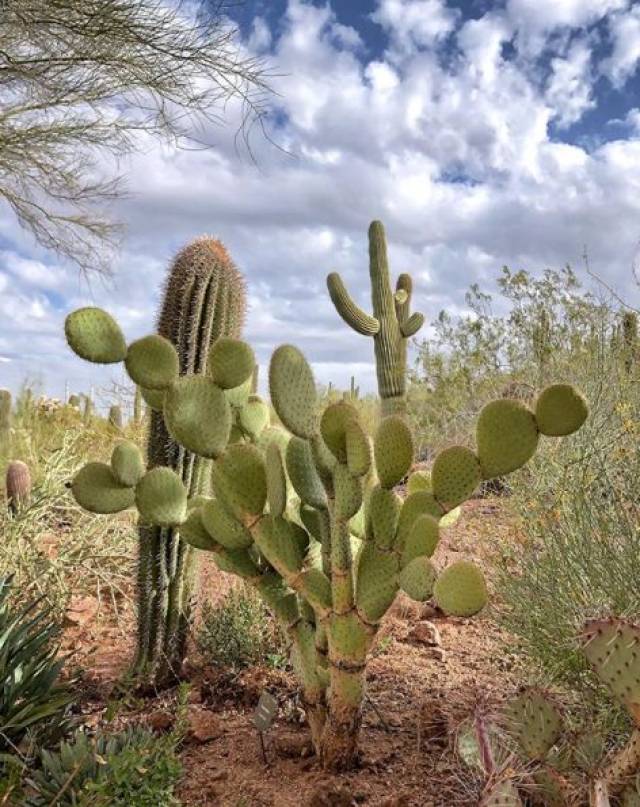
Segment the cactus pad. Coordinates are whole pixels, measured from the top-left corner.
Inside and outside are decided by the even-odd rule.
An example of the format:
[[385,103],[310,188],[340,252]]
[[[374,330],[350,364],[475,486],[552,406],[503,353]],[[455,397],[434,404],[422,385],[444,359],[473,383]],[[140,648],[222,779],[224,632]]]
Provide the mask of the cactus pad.
[[477,452],[480,462],[484,479],[491,479],[511,472],[521,467],[533,456],[537,447],[539,436],[538,429],[534,415],[524,404],[513,400],[502,399],[491,402],[484,407],[479,415],[476,432],[477,442]]
[[358,418],[357,412],[353,406],[346,402],[342,401],[330,405],[324,410],[320,422],[320,431],[325,444],[339,463],[346,464],[348,456],[347,451],[347,436],[351,423],[357,422]]
[[145,470],[143,458],[139,448],[136,444],[130,441],[121,441],[114,447],[111,458],[111,468],[114,476],[119,484],[131,487],[135,486],[143,475]]
[[432,596],[437,574],[435,568],[428,557],[422,556],[413,558],[400,572],[399,577],[399,584],[401,589],[412,599],[419,602],[425,602]]
[[397,574],[398,570],[398,561],[394,553],[380,551],[373,543],[366,543],[361,552],[357,568],[356,603],[358,608],[365,616],[368,622],[377,622],[384,615],[393,601],[398,590]]
[[585,399],[573,386],[564,384],[555,384],[544,389],[536,400],[535,415],[539,431],[543,434],[549,436],[565,436],[571,434],[580,428],[588,416],[588,406]]
[[447,615],[465,617],[471,616],[482,610],[487,602],[487,590],[483,574],[475,564],[467,561],[459,561],[448,566],[439,577],[434,587],[434,593],[437,604]]
[[269,382],[271,401],[284,426],[293,434],[301,438],[309,439],[315,434],[317,426],[316,412],[317,404],[317,392],[312,371],[303,354],[295,347],[288,345],[281,345],[274,353],[271,359],[269,370]]
[[185,522],[181,525],[179,530],[180,538],[193,547],[205,551],[212,551],[216,548],[216,544],[209,533],[204,527],[202,521],[202,507],[195,507],[189,510],[188,515]]
[[252,348],[245,342],[227,337],[221,337],[212,345],[209,356],[208,373],[214,382],[222,389],[231,389],[236,388],[251,380],[256,362]]
[[367,474],[371,466],[371,442],[359,423],[351,423],[347,431],[347,464],[350,471],[354,476],[363,476]]
[[80,357],[91,362],[106,364],[124,361],[127,351],[126,341],[118,324],[108,313],[101,309],[93,307],[86,307],[77,310],[68,315],[65,321],[65,336],[70,347]]
[[257,529],[256,543],[264,556],[272,566],[282,572],[296,574],[302,567],[305,552],[306,534],[302,528],[284,518],[275,516],[269,516],[262,519]]
[[350,520],[359,510],[363,502],[362,484],[359,478],[352,476],[347,466],[337,463],[333,473],[333,484],[335,499],[335,514],[337,519],[342,520]]
[[255,446],[238,444],[229,447],[227,451],[214,465],[212,471],[212,479],[214,490],[235,517],[243,521],[263,513],[267,497],[267,487],[265,463],[261,453]]
[[407,491],[409,495],[418,491],[425,490],[423,491],[432,492],[432,485],[431,472],[424,470],[415,470],[409,477],[407,484]]
[[374,540],[379,549],[388,549],[392,547],[395,541],[401,511],[402,501],[393,491],[377,485],[372,489],[367,502],[368,510],[368,517],[370,521]]
[[286,450],[286,468],[295,491],[303,502],[315,508],[326,508],[327,504],[326,493],[316,469],[313,459],[313,453],[309,441],[295,436],[289,440]]
[[421,514],[414,522],[402,546],[402,551],[401,566],[404,567],[414,559],[421,556],[432,557],[438,544],[439,538],[439,527],[437,519],[430,515],[426,514]]
[[135,489],[135,500],[142,522],[158,526],[174,526],[182,524],[186,520],[187,512],[187,494],[183,483],[177,473],[167,467],[157,467],[147,472],[138,483]]
[[474,452],[464,446],[452,446],[439,453],[435,460],[431,475],[433,492],[435,497],[446,509],[450,509],[469,499],[481,481],[482,475],[479,461]]
[[525,690],[507,705],[505,716],[507,727],[528,760],[540,761],[544,759],[560,737],[562,726],[562,719],[557,709],[547,696],[535,690]]
[[516,787],[510,780],[503,780],[496,783],[491,784],[484,792],[478,807],[523,807],[523,803]]
[[147,389],[143,387],[139,387],[143,399],[150,408],[156,411],[162,411],[164,404],[164,400],[165,390],[159,390]]
[[257,395],[251,395],[246,403],[239,409],[239,421],[243,430],[255,441],[269,424],[270,416],[269,408],[265,401]]
[[441,507],[430,492],[424,491],[418,491],[411,494],[404,500],[400,514],[397,532],[397,546],[401,551],[405,545],[409,535],[417,518],[424,514],[432,516],[436,519],[440,519],[443,511]]
[[637,725],[640,725],[640,628],[636,626],[619,619],[587,620],[581,636],[583,652],[602,683],[608,687],[614,696],[624,703]]
[[196,375],[181,376],[165,394],[164,407],[165,422],[170,436],[188,450],[203,457],[216,458],[224,451],[230,436],[231,426],[231,408],[222,390],[208,376]]
[[414,449],[411,431],[403,418],[397,415],[392,415],[383,419],[377,431],[374,442],[374,452],[377,470],[380,483],[383,487],[391,488],[400,482],[408,473],[412,465]]
[[128,374],[135,383],[147,389],[159,390],[168,389],[178,378],[179,360],[177,351],[171,342],[158,334],[154,334],[142,338],[134,342],[129,346],[125,360],[125,364]]
[[249,549],[253,542],[252,536],[244,526],[232,516],[220,501],[216,499],[211,499],[204,504],[201,511],[201,520],[204,528],[217,544],[231,550]]
[[119,512],[133,506],[135,497],[133,488],[121,485],[115,477],[109,465],[98,462],[92,462],[84,466],[74,477],[71,488],[73,496],[79,505],[90,512],[102,514],[109,514]]
[[268,500],[269,507],[269,511],[272,516],[282,516],[287,506],[287,481],[283,463],[281,451],[277,444],[273,443],[267,447],[265,456]]

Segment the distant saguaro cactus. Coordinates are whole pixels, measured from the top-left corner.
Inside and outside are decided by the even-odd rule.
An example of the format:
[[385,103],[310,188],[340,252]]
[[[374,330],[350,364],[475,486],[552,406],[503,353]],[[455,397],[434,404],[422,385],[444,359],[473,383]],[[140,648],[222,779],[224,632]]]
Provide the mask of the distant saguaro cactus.
[[623,316],[622,323],[623,348],[624,354],[624,361],[626,372],[630,373],[634,366],[638,351],[638,318],[636,313],[632,311],[626,311]]
[[75,394],[70,394],[68,401],[68,405],[74,408],[79,409],[81,404],[81,399],[79,395]]
[[93,403],[90,395],[86,394],[83,397],[84,404],[83,409],[83,420],[86,425],[90,422],[93,415]]
[[0,392],[0,440],[6,440],[9,436],[12,423],[12,399],[11,392],[3,388]]
[[6,476],[6,498],[9,511],[15,515],[24,506],[28,504],[31,492],[31,476],[29,468],[24,462],[18,460],[14,460],[7,465]]
[[141,424],[143,417],[143,404],[144,402],[142,396],[141,388],[137,385],[135,389],[133,411],[133,417],[135,424]]
[[395,294],[391,287],[384,227],[380,221],[373,221],[369,228],[369,253],[373,316],[368,315],[358,307],[349,295],[339,274],[335,273],[328,274],[327,283],[331,298],[337,311],[346,323],[358,333],[374,338],[378,386],[383,416],[396,413],[403,414],[406,410],[406,369],[407,339],[416,334],[424,322],[424,316],[417,312],[410,314],[410,306],[412,290],[412,278],[407,274],[402,274],[398,277]]
[[[210,347],[220,336],[240,337],[246,314],[246,297],[244,280],[221,242],[211,237],[200,237],[178,252],[170,268],[158,321],[158,333],[175,345],[179,358],[179,375],[207,373]],[[142,526],[140,530],[138,650],[136,668],[139,673],[154,676],[157,683],[164,683],[179,671],[183,660],[197,576],[196,553],[179,538],[179,530],[175,527]],[[146,390],[146,400],[153,408],[148,441],[148,461],[150,466],[167,466],[177,472],[191,495],[210,493],[210,461],[183,448],[169,435],[161,412]]]
[[108,421],[111,426],[116,429],[121,430],[123,426],[123,420],[121,407],[117,404],[115,404],[110,407],[108,415]]

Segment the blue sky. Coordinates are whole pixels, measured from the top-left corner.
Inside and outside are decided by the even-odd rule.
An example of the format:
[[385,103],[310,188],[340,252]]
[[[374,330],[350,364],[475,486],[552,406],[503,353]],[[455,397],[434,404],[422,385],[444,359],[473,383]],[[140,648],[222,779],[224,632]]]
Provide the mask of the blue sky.
[[246,332],[264,366],[275,345],[290,340],[305,349],[320,380],[346,386],[352,372],[365,389],[374,385],[371,343],[348,332],[332,309],[325,292],[325,273],[338,269],[362,305],[368,305],[366,230],[370,219],[381,218],[387,227],[393,271],[414,273],[417,306],[433,321],[441,308],[463,314],[465,289],[475,281],[489,288],[503,264],[538,271],[571,263],[580,271],[585,246],[594,269],[629,300],[638,302],[630,271],[640,240],[640,4],[624,0],[332,0],[252,0],[231,11],[241,30],[243,48],[267,62],[276,74],[269,124],[271,137],[285,152],[254,134],[255,163],[236,153],[233,137],[241,111],[228,108],[228,125],[208,132],[213,149],[194,152],[145,142],[124,167],[131,196],[116,203],[113,213],[128,226],[121,252],[114,258],[112,282],[85,284],[74,269],[32,243],[5,208],[0,209],[0,385],[15,389],[25,377],[38,380],[49,394],[105,388],[120,378],[116,372],[84,364],[66,351],[61,330],[66,312],[91,301],[116,314],[131,339],[152,330],[162,279],[172,255],[187,240],[206,232],[222,238],[247,279],[251,306]]

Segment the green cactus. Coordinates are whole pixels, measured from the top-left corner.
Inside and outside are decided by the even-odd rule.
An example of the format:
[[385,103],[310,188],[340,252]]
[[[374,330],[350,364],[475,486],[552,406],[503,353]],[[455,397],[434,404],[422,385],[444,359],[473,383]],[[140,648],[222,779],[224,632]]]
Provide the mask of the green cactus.
[[627,373],[631,373],[636,361],[638,352],[638,314],[634,311],[625,311],[622,318],[622,337],[624,360],[625,369]]
[[[157,326],[158,334],[170,342],[177,352],[180,375],[206,376],[211,345],[222,336],[239,337],[247,311],[244,281],[221,242],[209,237],[200,237],[178,252],[169,270]],[[155,685],[165,685],[179,672],[184,656],[194,597],[197,589],[197,555],[185,541],[181,541],[178,528],[141,525],[138,573],[138,647],[135,669],[139,675],[149,677]],[[151,409],[147,454],[149,467],[167,466],[179,475],[186,487],[190,497],[210,493],[209,460],[186,449],[171,436],[163,411],[165,390],[141,388],[141,395]],[[209,448],[215,450],[216,432],[222,428],[208,417],[209,433],[207,437]],[[172,422],[174,429],[189,430],[188,416],[174,415]],[[181,395],[171,393],[172,403]],[[213,394],[222,410],[219,397]]]
[[406,409],[406,367],[407,339],[415,335],[425,322],[423,315],[416,312],[410,315],[410,306],[412,290],[412,280],[408,274],[399,275],[394,293],[391,288],[384,228],[381,222],[373,221],[369,228],[369,250],[373,316],[368,315],[358,307],[349,295],[339,274],[331,273],[327,279],[329,293],[338,313],[347,324],[360,334],[373,337],[374,341],[378,387],[382,408],[382,414],[404,413]]
[[133,413],[133,419],[135,424],[138,425],[142,423],[143,419],[143,405],[144,401],[143,399],[141,387],[138,385],[136,385],[134,394]]
[[118,431],[122,430],[123,426],[123,418],[121,406],[117,404],[113,404],[109,409],[108,414],[108,421],[111,426]]
[[[346,400],[322,406],[312,371],[301,351],[289,344],[276,348],[269,366],[269,383],[272,405],[289,435],[248,414],[247,407],[258,403],[250,393],[254,359],[249,346],[225,336],[214,343],[208,357],[208,376],[191,372],[175,378],[175,359],[163,345],[152,380],[165,383],[155,420],[162,419],[168,437],[199,455],[213,487],[156,463],[133,485],[120,485],[134,479],[113,467],[91,463],[74,478],[73,491],[80,504],[95,511],[114,512],[135,503],[142,523],[161,529],[156,552],[164,558],[166,568],[176,548],[172,538],[180,528],[183,543],[211,552],[219,567],[253,585],[290,634],[294,667],[298,675],[316,750],[325,768],[336,770],[352,767],[358,756],[358,737],[365,686],[365,664],[382,619],[401,587],[422,601],[434,593],[450,613],[472,614],[485,604],[486,591],[481,572],[469,563],[454,564],[440,576],[431,558],[438,543],[439,519],[473,491],[471,483],[480,481],[481,458],[464,449],[436,459],[438,482],[433,492],[419,490],[403,501],[393,489],[407,477],[415,457],[412,434],[404,418],[394,413],[381,421],[372,443],[361,424],[357,410]],[[483,445],[494,465],[514,467],[524,454],[507,443],[495,450],[486,434]],[[529,410],[510,425],[510,434],[516,445],[526,440],[536,416]],[[145,384],[152,378],[144,368]]]
[[5,442],[9,439],[11,431],[12,421],[12,396],[10,391],[5,389],[0,389],[0,441]]

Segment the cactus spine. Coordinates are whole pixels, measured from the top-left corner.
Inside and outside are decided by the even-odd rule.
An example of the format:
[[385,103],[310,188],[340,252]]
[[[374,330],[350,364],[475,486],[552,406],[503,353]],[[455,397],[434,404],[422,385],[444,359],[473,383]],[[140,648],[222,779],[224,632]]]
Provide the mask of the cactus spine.
[[[158,321],[158,333],[170,341],[178,352],[180,374],[204,374],[207,370],[210,347],[221,336],[239,337],[245,319],[246,305],[244,281],[223,245],[213,238],[203,237],[193,241],[178,253],[170,267]],[[175,527],[141,526],[138,585],[139,620],[136,670],[155,677],[158,683],[179,671],[184,655],[196,575],[195,552],[179,538],[179,532]],[[209,492],[209,460],[197,456],[179,445],[169,434],[161,411],[152,411],[147,450],[149,467],[167,466],[178,474],[191,496]]]
[[410,275],[402,274],[398,277],[395,294],[391,287],[384,227],[380,221],[373,221],[369,228],[369,255],[373,316],[368,315],[358,307],[349,295],[339,274],[331,273],[327,279],[328,289],[336,310],[346,323],[358,333],[373,337],[374,341],[378,386],[383,416],[396,413],[403,414],[406,409],[406,368],[407,340],[421,328],[424,321],[423,315],[417,312],[410,314],[410,306],[412,290],[412,281]]
[[6,498],[9,511],[14,515],[18,513],[20,509],[28,504],[31,492],[31,477],[29,467],[22,461],[15,460],[9,463],[6,473]]

